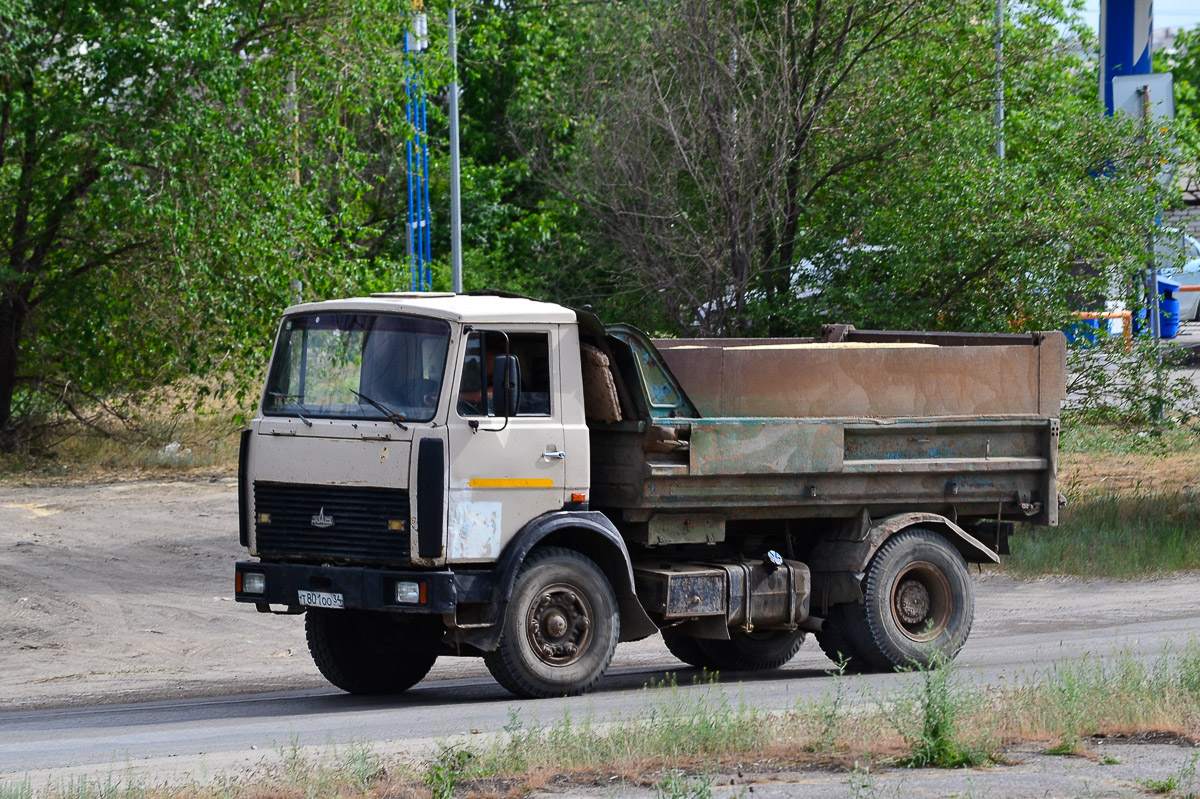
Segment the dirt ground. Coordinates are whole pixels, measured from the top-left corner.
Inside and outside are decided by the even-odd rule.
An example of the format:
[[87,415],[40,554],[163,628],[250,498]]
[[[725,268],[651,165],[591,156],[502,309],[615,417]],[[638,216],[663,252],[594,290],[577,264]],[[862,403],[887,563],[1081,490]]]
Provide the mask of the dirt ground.
[[[167,479],[66,485],[0,486],[0,710],[317,687],[326,685],[308,656],[301,618],[258,614],[252,606],[232,602],[233,562],[246,556],[237,539],[235,478],[226,473]],[[1200,575],[1187,575],[1128,587],[1091,582],[1086,589],[1065,580],[1045,580],[1013,590],[1007,577],[983,573],[975,630],[1010,624],[1046,626],[1092,614],[1112,621],[1113,604],[1094,602],[1094,596],[1133,591],[1139,601],[1124,604],[1131,621],[1142,608],[1153,607],[1156,617],[1194,610]],[[617,657],[630,665],[664,656],[659,638],[619,648]],[[487,674],[479,660],[440,661],[432,679]],[[1113,479],[1124,480],[1124,465],[1113,463]]]
[[289,688],[324,684],[306,652],[300,619],[269,616],[232,601],[233,562],[246,554],[237,541],[235,479],[229,475],[183,481],[117,482],[78,486],[0,487],[0,708],[10,709]]

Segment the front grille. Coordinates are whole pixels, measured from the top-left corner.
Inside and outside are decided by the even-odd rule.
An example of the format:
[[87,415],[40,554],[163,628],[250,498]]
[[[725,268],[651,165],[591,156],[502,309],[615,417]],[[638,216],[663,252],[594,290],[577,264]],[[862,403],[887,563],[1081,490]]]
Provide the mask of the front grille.
[[[408,490],[366,487],[309,485],[256,481],[254,487],[256,545],[258,555],[265,560],[276,559],[400,565],[410,564],[409,499]],[[403,521],[403,530],[389,530],[390,520]],[[323,521],[332,522],[324,527],[314,526],[313,520]],[[264,514],[269,516],[269,523],[263,523]]]

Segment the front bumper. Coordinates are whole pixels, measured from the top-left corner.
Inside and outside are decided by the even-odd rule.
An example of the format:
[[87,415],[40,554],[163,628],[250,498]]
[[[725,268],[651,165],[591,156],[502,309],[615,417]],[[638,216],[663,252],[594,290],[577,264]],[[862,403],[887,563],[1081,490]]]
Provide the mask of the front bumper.
[[[353,609],[424,614],[440,614],[453,613],[459,604],[492,601],[492,579],[490,573],[459,573],[448,571],[395,571],[375,568],[318,566],[314,565],[252,562],[238,562],[235,567],[236,579],[235,601],[255,604],[266,612],[271,606],[286,605],[291,613],[303,610],[298,598],[299,590],[341,594],[346,609]],[[395,585],[400,582],[418,583],[421,587],[419,602],[397,602]],[[249,572],[265,576],[265,590],[261,593],[248,593],[241,589]]]

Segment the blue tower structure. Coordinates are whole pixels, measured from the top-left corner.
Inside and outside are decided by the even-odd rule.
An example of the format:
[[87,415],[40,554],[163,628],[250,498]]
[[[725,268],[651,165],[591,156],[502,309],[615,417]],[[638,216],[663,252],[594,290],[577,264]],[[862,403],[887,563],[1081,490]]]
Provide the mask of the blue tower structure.
[[407,187],[407,248],[410,270],[410,291],[429,291],[432,286],[429,185],[429,159],[426,120],[426,100],[423,69],[419,64],[419,55],[428,48],[427,18],[423,10],[423,0],[414,0],[409,28],[405,34],[404,50],[407,70],[406,91],[406,119],[414,133],[406,143]]
[[1151,38],[1153,26],[1153,0],[1100,0],[1100,44],[1099,95],[1108,115],[1114,114],[1112,78],[1124,75],[1147,74],[1152,71],[1151,56]]

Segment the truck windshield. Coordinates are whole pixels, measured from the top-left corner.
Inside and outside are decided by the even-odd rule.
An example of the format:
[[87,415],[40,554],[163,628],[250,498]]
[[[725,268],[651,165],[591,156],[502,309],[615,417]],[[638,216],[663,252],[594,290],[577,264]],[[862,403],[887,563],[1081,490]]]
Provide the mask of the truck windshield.
[[409,316],[360,313],[323,313],[288,317],[282,325],[261,412],[269,416],[298,415],[304,418],[336,418],[424,422],[433,419],[439,399],[447,357],[450,329],[446,322]]

